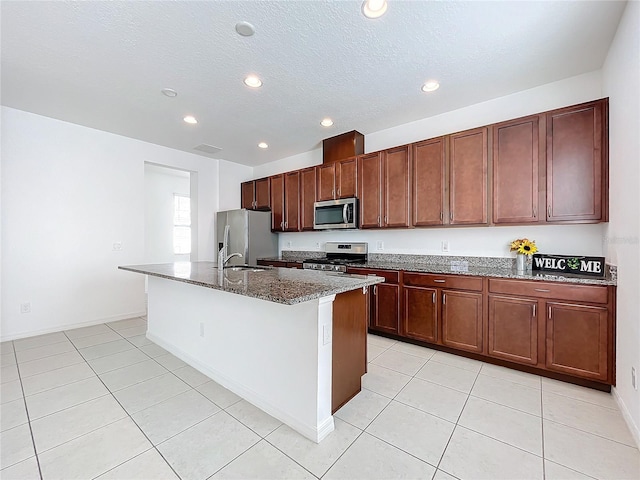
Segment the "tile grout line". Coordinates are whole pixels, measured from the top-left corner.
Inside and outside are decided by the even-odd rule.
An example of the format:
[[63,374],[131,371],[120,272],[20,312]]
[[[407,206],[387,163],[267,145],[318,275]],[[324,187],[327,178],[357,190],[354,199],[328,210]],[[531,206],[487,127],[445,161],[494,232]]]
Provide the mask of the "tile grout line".
[[40,462],[35,443],[31,421],[25,395],[24,392],[24,388],[22,382],[22,378],[20,374],[20,370],[19,365],[17,359],[17,354],[15,350],[15,346],[12,342],[12,346],[14,349],[14,357],[16,361],[16,368],[18,373],[24,406],[27,419],[27,423],[29,430],[32,444],[33,448],[33,452],[35,457],[39,475],[41,480],[43,478],[42,473]]
[[543,480],[546,479],[545,450],[544,424],[544,410],[543,393],[543,389],[542,380],[540,380],[540,409],[541,417],[540,421],[541,427],[541,442],[542,462],[542,466]]
[[[153,448],[161,457],[169,467],[176,475],[180,480],[181,478],[162,454],[148,437],[139,425],[135,421],[129,413],[111,391],[108,386],[104,383],[100,377],[95,371],[91,365],[87,364],[91,369],[99,380],[107,390],[112,397],[118,404],[122,409],[130,420],[134,423],[138,429],[149,443],[152,447],[139,454],[141,454]],[[126,463],[132,459],[138,457],[136,455],[115,466],[111,469],[116,468]],[[103,475],[107,471],[101,473],[97,476]],[[112,328],[109,325],[105,324],[108,328]],[[78,349],[74,344],[74,348]],[[78,351],[79,355],[81,353]]]

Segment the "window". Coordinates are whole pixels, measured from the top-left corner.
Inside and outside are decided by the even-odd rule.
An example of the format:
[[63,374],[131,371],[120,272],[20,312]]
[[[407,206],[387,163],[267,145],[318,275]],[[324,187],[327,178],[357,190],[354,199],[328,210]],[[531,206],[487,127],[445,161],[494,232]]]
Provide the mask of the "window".
[[174,194],[174,211],[173,244],[174,254],[191,254],[191,220],[190,197],[178,194]]

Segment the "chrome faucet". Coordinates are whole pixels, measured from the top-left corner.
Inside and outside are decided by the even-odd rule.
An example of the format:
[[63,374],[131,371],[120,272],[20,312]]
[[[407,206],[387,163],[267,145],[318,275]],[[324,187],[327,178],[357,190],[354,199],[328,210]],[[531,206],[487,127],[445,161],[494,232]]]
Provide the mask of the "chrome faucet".
[[243,255],[239,253],[233,253],[225,257],[222,263],[223,269],[230,259],[236,256],[240,257],[241,259],[243,256]]
[[218,253],[218,269],[222,270],[231,258],[237,256],[241,258],[244,256],[239,253],[233,253],[227,256],[227,251],[229,240],[229,229],[230,229],[229,225],[225,225],[223,237],[222,247],[220,249]]

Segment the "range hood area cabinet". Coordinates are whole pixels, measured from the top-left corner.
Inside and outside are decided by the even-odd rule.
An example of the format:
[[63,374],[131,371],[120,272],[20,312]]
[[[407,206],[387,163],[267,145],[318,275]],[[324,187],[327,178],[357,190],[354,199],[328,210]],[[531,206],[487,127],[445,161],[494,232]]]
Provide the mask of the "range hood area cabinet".
[[596,223],[608,221],[608,98],[589,102],[379,151],[336,159],[319,165],[241,184],[243,208],[272,209],[274,231],[304,231],[313,229],[313,202],[352,197],[359,197],[361,228],[410,228],[447,225],[455,226]]

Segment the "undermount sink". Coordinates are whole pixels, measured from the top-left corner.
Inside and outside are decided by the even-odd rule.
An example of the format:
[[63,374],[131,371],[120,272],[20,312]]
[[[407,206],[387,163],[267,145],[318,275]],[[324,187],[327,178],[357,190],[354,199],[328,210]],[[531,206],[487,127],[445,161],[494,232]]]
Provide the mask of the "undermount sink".
[[246,265],[231,265],[223,267],[225,270],[238,271],[244,271],[259,272],[264,271],[268,269],[267,267],[258,266]]

